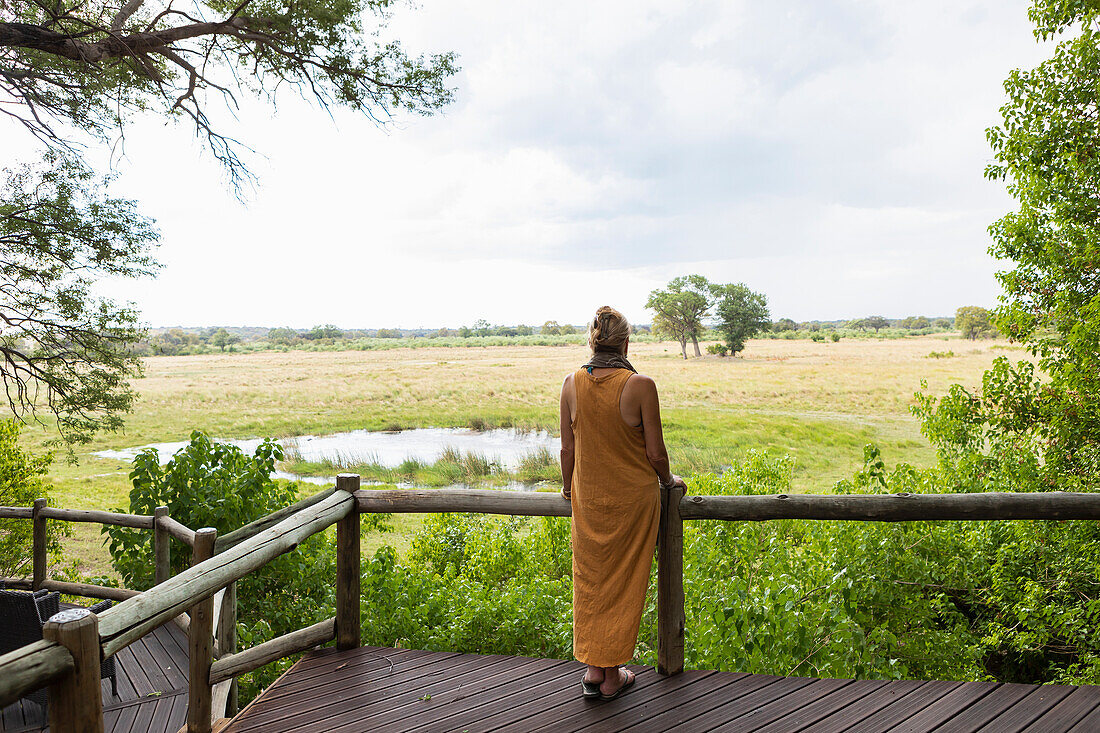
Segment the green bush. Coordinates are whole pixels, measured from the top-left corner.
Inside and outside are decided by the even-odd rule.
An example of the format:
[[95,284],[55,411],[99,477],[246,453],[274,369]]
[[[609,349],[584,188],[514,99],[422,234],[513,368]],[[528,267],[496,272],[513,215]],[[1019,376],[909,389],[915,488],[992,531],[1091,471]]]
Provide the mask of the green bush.
[[729,350],[725,343],[715,343],[707,346],[706,350],[708,354],[710,354],[724,357],[728,354]]
[[[295,502],[299,498],[297,484],[274,482],[270,477],[276,461],[282,458],[282,448],[271,440],[264,441],[250,457],[238,447],[214,442],[198,430],[191,435],[191,442],[162,467],[155,450],[142,451],[134,460],[130,475],[133,485],[128,512],[151,515],[156,506],[166,505],[171,516],[191,528],[214,527],[221,535]],[[336,569],[331,531],[304,540],[297,548],[244,577],[238,584],[238,637],[241,648],[247,648],[334,615],[333,577]],[[127,587],[142,590],[153,585],[151,532],[110,526],[105,530],[113,564]],[[293,660],[282,660],[240,678],[241,700],[248,700],[268,684]],[[172,554],[172,569],[175,574],[189,566],[190,554],[175,545]]]
[[[31,507],[36,498],[48,498],[47,486],[42,480],[52,460],[50,455],[36,457],[20,448],[17,441],[22,426],[15,420],[0,421],[0,506]],[[25,519],[0,519],[0,577],[20,577],[30,573],[32,556],[32,523]],[[58,522],[46,522],[47,534],[47,550],[56,561],[59,551],[58,539],[67,533],[69,524]]]

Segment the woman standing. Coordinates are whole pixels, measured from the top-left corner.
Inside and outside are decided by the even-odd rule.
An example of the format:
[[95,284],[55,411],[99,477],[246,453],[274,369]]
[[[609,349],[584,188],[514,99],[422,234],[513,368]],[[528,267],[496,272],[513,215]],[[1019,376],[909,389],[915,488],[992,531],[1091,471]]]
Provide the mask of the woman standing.
[[584,697],[608,700],[618,697],[634,683],[634,673],[621,667],[633,657],[658,529],[660,509],[659,485],[684,487],[683,479],[671,473],[661,428],[658,394],[653,379],[637,373],[626,357],[629,345],[630,324],[616,309],[601,306],[587,329],[592,357],[582,368],[565,378],[561,396],[561,462],[564,494],[572,503],[574,657],[588,666],[582,684]]

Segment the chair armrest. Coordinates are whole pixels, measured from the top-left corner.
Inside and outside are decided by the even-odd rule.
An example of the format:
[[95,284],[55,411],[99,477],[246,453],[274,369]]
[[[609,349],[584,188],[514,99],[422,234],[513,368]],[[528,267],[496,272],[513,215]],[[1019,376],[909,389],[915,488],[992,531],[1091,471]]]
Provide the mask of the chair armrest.
[[97,614],[102,612],[112,607],[113,601],[109,600],[105,600],[93,605],[89,609],[90,611]]

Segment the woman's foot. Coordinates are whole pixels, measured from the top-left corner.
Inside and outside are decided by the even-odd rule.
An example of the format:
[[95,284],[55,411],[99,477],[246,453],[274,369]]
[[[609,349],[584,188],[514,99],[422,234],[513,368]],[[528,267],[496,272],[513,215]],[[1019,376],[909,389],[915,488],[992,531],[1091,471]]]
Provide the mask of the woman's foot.
[[600,686],[605,678],[604,670],[599,667],[588,666],[582,681],[582,693],[585,698],[599,698],[601,694]]
[[624,668],[618,668],[617,674],[605,675],[605,679],[599,687],[601,699],[606,700],[615,699],[634,683],[636,676],[633,672]]

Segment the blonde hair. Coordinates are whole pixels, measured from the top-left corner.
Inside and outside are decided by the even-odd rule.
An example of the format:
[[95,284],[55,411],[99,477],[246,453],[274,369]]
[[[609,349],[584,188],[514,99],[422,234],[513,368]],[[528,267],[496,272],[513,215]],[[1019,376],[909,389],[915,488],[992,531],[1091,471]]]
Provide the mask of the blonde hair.
[[595,316],[588,326],[588,343],[593,352],[621,352],[631,333],[631,326],[625,317],[617,310],[609,306],[603,306],[598,309]]

